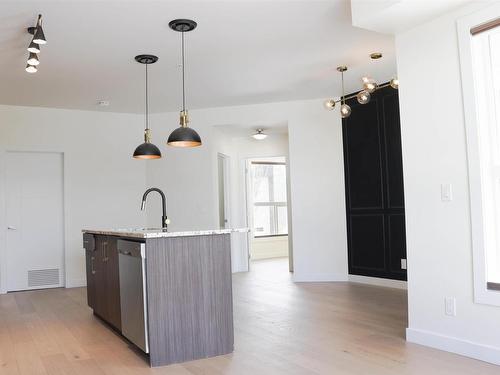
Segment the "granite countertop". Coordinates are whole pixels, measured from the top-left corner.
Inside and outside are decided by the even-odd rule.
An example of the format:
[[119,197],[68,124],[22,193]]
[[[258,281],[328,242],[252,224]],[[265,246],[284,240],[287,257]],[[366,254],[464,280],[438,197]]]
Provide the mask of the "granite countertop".
[[237,232],[242,233],[250,232],[248,228],[221,229],[207,230],[199,230],[175,232],[168,232],[161,228],[121,228],[119,229],[83,229],[82,232],[85,233],[101,235],[107,235],[124,237],[141,238],[151,238],[174,237],[200,236],[207,235],[211,235],[228,234]]

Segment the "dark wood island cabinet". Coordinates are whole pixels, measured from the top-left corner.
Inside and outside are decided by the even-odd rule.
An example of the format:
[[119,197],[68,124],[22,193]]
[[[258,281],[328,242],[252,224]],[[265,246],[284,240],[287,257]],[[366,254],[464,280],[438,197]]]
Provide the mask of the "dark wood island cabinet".
[[148,354],[151,366],[158,366],[231,353],[234,347],[230,232],[248,232],[248,229],[234,230],[223,230],[169,233],[158,230],[83,230],[83,241],[86,257],[87,293],[89,307],[102,319]]

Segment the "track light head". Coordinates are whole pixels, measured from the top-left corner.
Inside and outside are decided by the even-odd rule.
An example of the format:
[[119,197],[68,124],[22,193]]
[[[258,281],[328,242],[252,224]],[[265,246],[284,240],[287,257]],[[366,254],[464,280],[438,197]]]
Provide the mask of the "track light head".
[[32,42],[33,42],[39,45],[42,45],[47,43],[43,30],[42,25],[42,16],[41,13],[38,17],[37,23],[35,27],[30,27],[28,28],[28,32],[33,35],[34,35]]
[[43,30],[41,25],[37,27],[36,30],[34,37],[33,42],[37,43],[35,44],[43,45],[47,43]]
[[29,58],[28,58],[27,62],[29,65],[36,66],[40,64],[39,59],[36,53],[30,52]]
[[32,73],[36,73],[38,69],[36,68],[38,67],[28,64],[27,63],[25,70],[27,71],[25,72]]
[[37,44],[32,40],[28,48],[26,49],[31,53],[40,53],[40,48],[38,44]]

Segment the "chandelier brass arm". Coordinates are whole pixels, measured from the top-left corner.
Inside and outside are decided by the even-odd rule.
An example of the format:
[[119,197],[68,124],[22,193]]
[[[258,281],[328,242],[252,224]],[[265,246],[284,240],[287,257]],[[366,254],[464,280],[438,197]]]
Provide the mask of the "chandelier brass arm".
[[[343,101],[343,100],[347,100],[351,99],[356,98],[358,94],[365,90],[360,90],[350,95],[341,97],[340,98],[336,100],[334,98],[335,103],[339,103]],[[389,82],[387,82],[387,83],[379,85],[376,90],[381,89],[387,87],[392,87],[391,83]]]

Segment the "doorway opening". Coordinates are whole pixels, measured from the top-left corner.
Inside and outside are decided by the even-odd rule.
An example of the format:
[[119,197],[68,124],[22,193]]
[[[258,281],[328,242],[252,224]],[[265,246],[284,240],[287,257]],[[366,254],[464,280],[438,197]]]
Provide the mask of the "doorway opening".
[[[222,125],[214,126],[215,138],[215,154],[216,172],[214,176],[218,201],[217,220],[220,228],[249,228],[249,233],[235,233],[231,234],[232,252],[232,272],[244,272],[249,271],[253,262],[281,259],[284,273],[293,271],[293,254],[290,198],[288,154],[288,124],[283,122],[274,124],[238,125]],[[257,129],[264,129],[265,137],[258,139],[253,137]]]
[[287,162],[285,155],[280,157],[256,158],[249,158],[246,162],[247,177],[246,181],[247,195],[247,215],[251,234],[249,244],[249,258],[252,263],[267,260],[289,258],[289,238],[288,227],[289,217],[288,213]]

